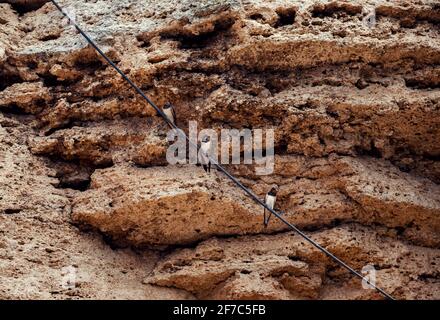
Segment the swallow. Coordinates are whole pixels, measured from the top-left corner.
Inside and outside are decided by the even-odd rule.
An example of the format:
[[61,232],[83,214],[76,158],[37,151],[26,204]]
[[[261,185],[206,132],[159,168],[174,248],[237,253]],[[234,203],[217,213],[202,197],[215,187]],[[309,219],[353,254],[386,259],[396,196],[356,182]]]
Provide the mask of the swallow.
[[209,158],[210,153],[211,149],[211,141],[210,136],[204,136],[201,143],[200,150],[200,158],[199,158],[204,170],[209,173],[210,173],[211,166],[211,162]]
[[[164,115],[165,114],[168,119],[172,124],[176,125],[176,115],[174,106],[169,102],[166,102],[163,108]],[[172,127],[171,124],[170,126]]]
[[[274,208],[276,201],[277,195],[279,188],[277,185],[274,185],[266,195],[265,199],[265,203],[270,209],[274,209]],[[264,225],[266,228],[269,223],[270,218],[272,214],[270,211],[269,214],[266,219],[266,208],[264,208]]]

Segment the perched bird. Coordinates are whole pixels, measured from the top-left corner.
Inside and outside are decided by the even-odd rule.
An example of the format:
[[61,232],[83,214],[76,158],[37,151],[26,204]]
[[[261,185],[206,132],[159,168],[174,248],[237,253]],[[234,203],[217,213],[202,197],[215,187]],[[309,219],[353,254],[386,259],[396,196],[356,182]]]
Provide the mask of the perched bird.
[[[274,185],[266,195],[265,200],[266,206],[274,210],[275,202],[276,204],[276,199],[279,188],[277,185]],[[272,214],[270,211],[268,216],[266,219],[266,208],[264,208],[264,225],[266,228],[268,224]]]
[[211,149],[211,141],[210,136],[204,136],[201,143],[200,149],[200,153],[199,159],[205,171],[206,172],[210,173],[211,166],[211,162],[209,158],[210,153]]
[[165,114],[171,123],[175,125],[176,123],[176,115],[174,106],[169,102],[166,102],[163,108],[164,115]]

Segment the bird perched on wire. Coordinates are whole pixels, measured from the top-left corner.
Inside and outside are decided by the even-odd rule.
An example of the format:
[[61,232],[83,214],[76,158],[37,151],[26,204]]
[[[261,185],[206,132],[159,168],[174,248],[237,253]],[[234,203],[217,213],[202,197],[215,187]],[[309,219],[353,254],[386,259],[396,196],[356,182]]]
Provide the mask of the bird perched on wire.
[[[279,188],[277,185],[273,185],[269,192],[266,194],[265,201],[266,205],[273,210],[276,202],[277,194],[279,190]],[[272,213],[270,211],[269,214],[266,219],[266,208],[264,208],[264,225],[266,228],[269,223],[270,218],[272,215]]]
[[[166,102],[163,107],[163,111],[166,116],[171,123],[175,125],[176,125],[176,115],[174,106],[169,102]],[[171,124],[170,127],[172,127]]]
[[211,162],[209,156],[210,156],[211,148],[211,141],[210,136],[204,136],[201,143],[199,154],[199,160],[202,165],[204,170],[209,173],[210,173],[211,166]]

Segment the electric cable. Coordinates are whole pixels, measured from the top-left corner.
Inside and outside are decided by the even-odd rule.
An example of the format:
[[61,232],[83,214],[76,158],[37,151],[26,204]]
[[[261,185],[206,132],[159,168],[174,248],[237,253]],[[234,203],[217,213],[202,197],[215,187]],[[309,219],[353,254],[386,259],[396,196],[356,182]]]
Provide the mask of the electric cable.
[[[272,208],[268,207],[264,201],[263,201],[249,189],[243,185],[240,181],[227,171],[224,167],[211,157],[208,159],[224,174],[249,196],[250,198],[273,214],[277,218],[298,234],[308,242],[351,273],[366,282],[370,286],[387,298],[394,301],[396,299],[376,285],[370,282],[370,280],[363,276],[358,272],[346,263],[316,242],[294,225],[289,222]],[[121,70],[119,68],[77,24],[60,6],[55,0],[50,0],[55,6],[69,21],[75,28],[86,40],[130,85],[136,92],[140,94],[171,127],[175,129],[187,140],[189,144],[198,149],[198,146],[191,141],[187,135],[172,122],[168,118],[160,108]]]

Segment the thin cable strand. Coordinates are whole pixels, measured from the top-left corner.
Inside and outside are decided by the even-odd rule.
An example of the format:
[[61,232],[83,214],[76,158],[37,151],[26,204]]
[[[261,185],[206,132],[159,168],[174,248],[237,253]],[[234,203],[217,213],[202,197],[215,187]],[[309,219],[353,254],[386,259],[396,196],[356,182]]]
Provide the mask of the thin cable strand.
[[[351,273],[363,280],[377,291],[390,300],[394,300],[396,299],[379,287],[372,283],[353,268],[309,237],[295,226],[286,220],[278,213],[273,209],[267,206],[266,203],[241,183],[238,179],[233,176],[221,165],[217,161],[211,157],[208,157],[212,163],[241,189],[256,202],[273,214],[277,218],[315,247]],[[69,21],[75,28],[98,53],[124,78],[136,92],[140,94],[171,127],[177,130],[188,142],[192,146],[198,148],[196,144],[190,140],[188,136],[172,122],[168,118],[163,112],[133,81],[129,79],[127,75],[121,70],[117,66],[77,24],[76,22],[71,19],[67,13],[66,14],[55,0],[50,0],[55,6]]]

